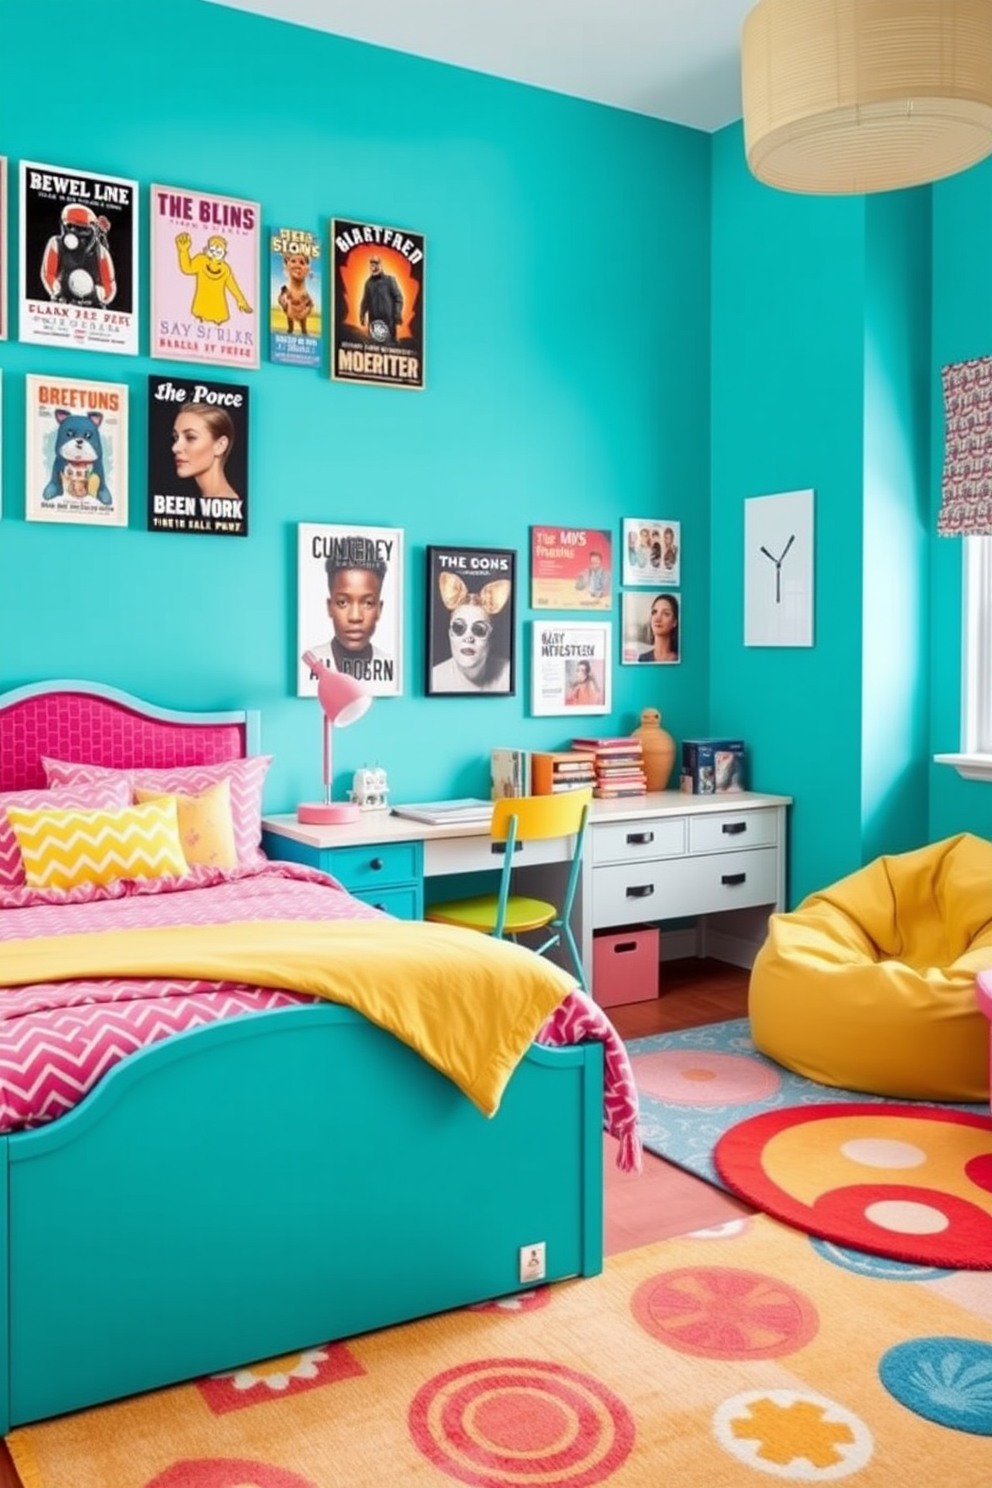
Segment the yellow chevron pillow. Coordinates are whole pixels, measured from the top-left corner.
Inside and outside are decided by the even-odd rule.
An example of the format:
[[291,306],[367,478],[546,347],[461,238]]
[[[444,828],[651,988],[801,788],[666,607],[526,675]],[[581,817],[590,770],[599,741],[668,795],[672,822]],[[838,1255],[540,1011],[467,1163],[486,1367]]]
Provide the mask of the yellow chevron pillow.
[[84,883],[106,884],[117,879],[156,878],[186,874],[188,867],[180,842],[176,801],[170,799],[113,810],[89,809],[26,809],[8,805],[6,814],[19,844],[28,886],[37,889],[69,889]]
[[174,800],[177,806],[179,833],[183,852],[189,866],[203,864],[220,868],[234,868],[238,862],[233,822],[230,779],[226,777],[198,794],[163,794],[159,791],[134,787],[134,798],[137,803]]

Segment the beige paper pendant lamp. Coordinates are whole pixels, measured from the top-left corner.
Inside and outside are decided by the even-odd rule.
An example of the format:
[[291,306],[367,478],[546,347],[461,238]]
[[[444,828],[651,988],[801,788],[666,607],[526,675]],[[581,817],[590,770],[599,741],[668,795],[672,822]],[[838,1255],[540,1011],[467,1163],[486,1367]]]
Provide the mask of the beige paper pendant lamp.
[[742,82],[745,146],[749,168],[760,181],[783,190],[824,195],[878,192],[922,184],[954,174],[992,153],[992,0],[760,0],[744,21],[742,36]]

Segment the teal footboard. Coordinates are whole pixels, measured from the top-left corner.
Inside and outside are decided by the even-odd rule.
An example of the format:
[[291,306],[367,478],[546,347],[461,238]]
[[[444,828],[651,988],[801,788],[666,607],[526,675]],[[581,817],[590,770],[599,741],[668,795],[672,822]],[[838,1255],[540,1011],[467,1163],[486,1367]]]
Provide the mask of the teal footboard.
[[348,1009],[310,1005],[231,1020],[166,1040],[119,1064],[75,1110],[50,1126],[0,1139],[0,1184],[7,1277],[0,1323],[0,1429],[519,1290],[519,1248],[544,1241],[549,1280],[602,1270],[602,1050],[598,1044],[551,1051],[534,1045],[514,1074],[497,1117],[487,1121],[448,1081],[398,1041]]

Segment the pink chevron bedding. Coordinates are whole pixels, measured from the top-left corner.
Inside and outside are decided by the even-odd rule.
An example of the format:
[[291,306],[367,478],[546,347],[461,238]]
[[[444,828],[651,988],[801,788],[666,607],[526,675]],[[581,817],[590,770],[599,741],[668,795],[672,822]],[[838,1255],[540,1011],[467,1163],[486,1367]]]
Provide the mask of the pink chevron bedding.
[[[311,1001],[309,997],[261,987],[193,980],[106,979],[28,985],[6,991],[0,999],[0,1133],[46,1124],[77,1104],[107,1070],[128,1054],[171,1035],[228,1017]],[[290,863],[272,862],[235,870],[196,869],[182,880],[119,881],[104,887],[88,885],[66,892],[0,888],[0,956],[3,943],[50,935],[155,927],[167,934],[170,926],[245,922],[267,919],[380,918],[382,913],[350,896],[323,873]],[[594,1039],[603,1041],[605,1070],[604,1127],[619,1140],[618,1164],[628,1170],[639,1166],[636,1092],[624,1045],[601,1010],[582,994],[572,994],[543,1025],[538,1041],[554,1046]]]

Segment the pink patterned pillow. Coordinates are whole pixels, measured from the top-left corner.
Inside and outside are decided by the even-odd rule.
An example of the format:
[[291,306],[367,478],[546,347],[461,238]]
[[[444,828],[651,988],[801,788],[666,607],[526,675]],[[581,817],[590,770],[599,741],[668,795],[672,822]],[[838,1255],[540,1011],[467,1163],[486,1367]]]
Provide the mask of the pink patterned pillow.
[[26,790],[0,793],[0,889],[23,887],[27,882],[18,841],[7,816],[6,806],[12,805],[29,810],[68,807],[122,809],[130,804],[131,790],[126,779],[105,779],[99,783],[83,784],[60,790]]
[[161,793],[198,794],[226,778],[230,780],[232,818],[238,863],[243,866],[254,866],[260,859],[262,796],[265,778],[272,760],[271,755],[257,755],[246,758],[208,764],[157,768],[118,769],[111,767],[68,762],[42,757],[42,763],[49,786],[57,788],[86,785],[113,779],[126,780],[130,791],[137,788],[154,790]]

